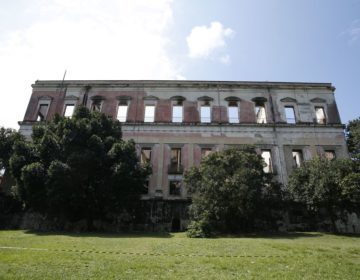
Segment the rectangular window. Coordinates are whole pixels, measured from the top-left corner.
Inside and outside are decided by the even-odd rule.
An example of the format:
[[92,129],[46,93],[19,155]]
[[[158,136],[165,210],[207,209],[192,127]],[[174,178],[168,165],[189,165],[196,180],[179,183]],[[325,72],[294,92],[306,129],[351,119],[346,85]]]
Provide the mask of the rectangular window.
[[265,106],[263,105],[256,105],[255,109],[256,119],[256,123],[264,124],[266,123],[266,119]]
[[212,153],[212,149],[210,148],[202,148],[201,151],[201,158],[203,158],[211,154]]
[[322,107],[315,107],[316,121],[317,124],[326,124],[326,119],[324,111],[324,108]]
[[142,190],[142,194],[144,195],[148,194],[149,190],[150,181],[148,178],[145,182],[145,183]]
[[121,104],[118,106],[117,119],[121,122],[126,122],[127,116],[128,105],[126,104]]
[[302,151],[300,150],[293,150],[292,153],[293,163],[293,167],[296,168],[300,167],[302,165],[303,159]]
[[183,107],[180,105],[175,105],[171,108],[173,109],[172,114],[172,122],[182,122],[183,120]]
[[173,148],[172,150],[171,148],[171,153],[170,164],[169,173],[172,173],[176,174],[178,173],[182,173],[181,156],[181,148]]
[[229,103],[228,111],[228,115],[229,123],[239,123],[239,112],[237,104],[235,105],[230,105]]
[[290,124],[295,124],[296,122],[294,108],[293,106],[286,106],[285,108],[286,122]]
[[331,150],[325,150],[325,151],[324,155],[326,159],[331,160],[335,159],[336,155],[335,156],[335,151]]
[[209,106],[201,106],[201,112],[200,110],[201,116],[201,123],[210,123],[211,121],[211,107]]
[[155,106],[153,105],[146,105],[145,107],[145,111],[144,122],[154,122],[155,108]]
[[141,151],[141,164],[150,164],[151,160],[151,148],[142,148]]
[[96,111],[101,112],[101,107],[102,101],[100,100],[93,100],[91,107],[91,111]]
[[169,194],[171,195],[180,196],[181,194],[181,181],[178,181],[173,180],[169,181]]
[[46,117],[48,109],[48,104],[41,104],[40,103],[38,112],[37,117],[37,121],[44,121]]
[[73,104],[66,104],[65,107],[64,116],[67,117],[72,117],[74,111],[75,105]]
[[272,160],[271,155],[271,151],[269,150],[262,150],[261,153],[261,155],[266,165],[264,166],[263,171],[266,173],[272,173],[273,171]]

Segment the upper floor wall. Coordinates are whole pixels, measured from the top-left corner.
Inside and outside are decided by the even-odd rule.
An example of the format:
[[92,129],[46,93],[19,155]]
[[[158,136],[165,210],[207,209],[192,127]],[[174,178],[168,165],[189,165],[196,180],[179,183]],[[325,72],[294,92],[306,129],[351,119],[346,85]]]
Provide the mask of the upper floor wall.
[[183,123],[194,124],[198,123],[229,124],[270,124],[274,123],[283,124],[313,124],[326,125],[341,124],[334,96],[334,87],[328,83],[282,83],[260,82],[222,82],[190,81],[52,81],[36,81],[24,119],[25,122],[49,120],[57,113],[61,115],[71,116],[76,106],[84,105],[93,110],[97,110],[123,122],[136,123]]

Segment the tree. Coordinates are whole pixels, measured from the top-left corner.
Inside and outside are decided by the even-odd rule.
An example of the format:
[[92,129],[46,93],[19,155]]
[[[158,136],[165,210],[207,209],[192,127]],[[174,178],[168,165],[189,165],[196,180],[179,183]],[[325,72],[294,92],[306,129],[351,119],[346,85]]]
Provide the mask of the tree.
[[0,127],[0,170],[7,169],[9,168],[9,161],[11,156],[13,152],[13,146],[16,141],[20,141],[24,139],[23,138],[19,133],[12,129],[8,128]]
[[[254,221],[264,213],[261,209],[264,209],[270,200],[274,199],[273,195],[273,187],[278,185],[272,183],[269,175],[264,173],[263,169],[264,163],[261,157],[255,153],[254,149],[249,146],[242,150],[231,149],[220,152],[213,153],[204,158],[198,168],[194,167],[184,174],[184,182],[192,196],[192,203],[190,207],[190,224],[188,230],[188,235],[192,237],[204,237],[209,236],[217,232],[236,232],[254,229],[255,226]],[[265,210],[269,212],[270,208]]]
[[348,148],[350,155],[351,158],[356,161],[360,162],[360,118],[357,118],[357,119],[350,121],[346,127],[346,137]]
[[289,178],[288,189],[289,193],[293,196],[294,200],[305,204],[308,209],[317,215],[321,209],[325,210],[332,223],[332,231],[337,231],[335,222],[339,213],[345,210],[352,211],[359,209],[360,203],[360,174],[357,165],[349,159],[345,159],[329,160],[324,158],[316,157],[311,160],[306,162],[301,166],[293,171]]
[[87,219],[88,229],[92,229],[93,219],[105,219],[116,213],[124,211],[131,211],[139,200],[146,178],[150,171],[149,167],[140,165],[135,149],[135,142],[121,140],[121,124],[98,112],[90,112],[86,107],[79,107],[71,118],[55,116],[53,120],[46,124],[42,124],[33,127],[32,142],[19,142],[14,147],[14,153],[10,160],[12,172],[17,181],[17,193],[27,208],[71,221]]

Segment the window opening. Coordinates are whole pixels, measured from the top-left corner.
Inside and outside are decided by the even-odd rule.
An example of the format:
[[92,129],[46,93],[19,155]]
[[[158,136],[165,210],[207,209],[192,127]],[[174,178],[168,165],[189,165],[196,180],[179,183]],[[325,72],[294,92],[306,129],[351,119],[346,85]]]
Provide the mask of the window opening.
[[206,157],[212,153],[212,149],[210,148],[202,148],[201,151],[201,158],[202,158]]
[[292,153],[293,163],[293,167],[296,168],[300,167],[303,161],[303,157],[302,152],[301,150],[293,150]]
[[146,105],[145,107],[145,111],[144,122],[154,122],[155,108],[155,106],[153,105]]
[[72,117],[74,111],[75,105],[73,104],[66,104],[65,107],[64,116],[67,117]]
[[263,167],[263,171],[266,173],[272,173],[273,171],[272,160],[271,155],[271,151],[269,150],[265,150],[261,151],[261,156],[263,159],[266,165]]
[[201,123],[210,123],[211,121],[211,107],[208,105],[203,105],[205,106],[201,106]]
[[325,150],[325,151],[324,155],[326,159],[330,160],[334,160],[336,156],[334,151],[332,150]]
[[173,106],[172,117],[172,122],[182,122],[183,120],[183,109],[182,105],[175,105]]
[[48,104],[41,104],[40,103],[38,112],[37,117],[37,121],[44,121],[46,117],[48,109]]
[[237,102],[229,102],[228,113],[229,124],[230,123],[239,123],[239,113],[238,106]]
[[141,151],[141,164],[150,164],[151,160],[151,148],[142,148]]
[[101,105],[102,101],[100,100],[93,100],[91,107],[91,111],[96,111],[100,112],[101,110]]
[[286,122],[290,124],[295,124],[296,122],[295,114],[294,109],[294,107],[292,106],[286,106],[285,108]]
[[169,181],[169,194],[172,195],[178,196],[181,195],[181,181],[178,181],[173,180]]
[[118,109],[117,116],[117,120],[119,120],[121,122],[126,122],[128,107],[128,105],[126,104],[119,104]]
[[171,170],[173,171],[180,172],[181,170],[181,149],[179,148],[175,148],[171,149]]
[[325,116],[324,109],[323,107],[315,107],[316,121],[319,124],[326,124],[326,120]]
[[264,103],[260,103],[258,101],[255,105],[256,122],[256,123],[260,123],[265,124],[266,122],[266,114],[265,107]]

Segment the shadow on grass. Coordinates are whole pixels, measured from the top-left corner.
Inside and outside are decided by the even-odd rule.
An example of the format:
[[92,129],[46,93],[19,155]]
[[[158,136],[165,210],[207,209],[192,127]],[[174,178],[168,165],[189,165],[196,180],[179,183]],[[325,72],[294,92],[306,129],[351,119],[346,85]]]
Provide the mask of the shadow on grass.
[[26,230],[25,233],[30,234],[34,234],[40,236],[47,236],[60,235],[74,237],[84,238],[88,237],[107,238],[170,238],[174,236],[170,233],[166,232],[128,232],[120,233],[98,232],[82,232],[80,233],[68,231],[42,231],[30,230]]

